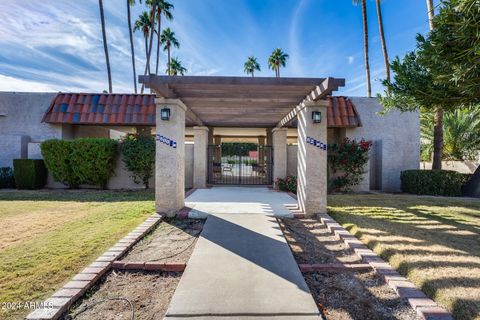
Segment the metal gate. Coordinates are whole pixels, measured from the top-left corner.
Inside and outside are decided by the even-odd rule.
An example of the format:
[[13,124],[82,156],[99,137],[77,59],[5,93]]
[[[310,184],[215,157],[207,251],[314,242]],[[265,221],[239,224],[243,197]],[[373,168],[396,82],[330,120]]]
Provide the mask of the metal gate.
[[208,148],[208,184],[215,184],[242,185],[272,185],[272,147],[258,145],[256,150],[249,151],[238,149],[233,153],[225,154],[222,150],[222,145],[210,145]]

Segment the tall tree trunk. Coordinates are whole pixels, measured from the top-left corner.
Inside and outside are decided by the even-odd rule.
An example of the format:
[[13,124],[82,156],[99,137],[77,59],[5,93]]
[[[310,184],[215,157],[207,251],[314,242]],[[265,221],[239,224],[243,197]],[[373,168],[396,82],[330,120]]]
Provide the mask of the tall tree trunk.
[[254,78],[254,71],[252,71],[252,78]]
[[[152,10],[150,32],[149,47],[148,45],[147,59],[145,68],[144,75],[150,74],[150,60],[152,48],[153,40],[153,36],[155,28],[155,18],[156,6],[156,2],[157,1],[153,0],[152,6]],[[144,89],[144,83],[142,83],[142,88],[141,92],[143,93]]]
[[157,11],[158,18],[157,27],[157,46],[156,59],[156,63],[155,74],[158,75],[159,62],[160,46],[161,27],[161,9],[160,9],[158,10]]
[[434,125],[433,150],[433,154],[432,169],[437,170],[442,169],[442,165],[443,143],[443,109],[439,107],[435,110]]
[[[443,142],[443,110],[440,106],[435,109],[435,115],[434,132],[433,143],[434,147],[433,154],[432,169],[438,170],[442,169]],[[430,30],[433,30],[434,26],[433,21],[434,15],[434,11],[433,0],[426,0]]]
[[378,17],[379,29],[380,36],[384,60],[386,75],[386,79],[389,83],[390,81],[390,68],[388,54],[387,47],[385,39],[383,23],[382,12],[381,7],[380,0],[376,0],[377,16]]
[[106,35],[105,27],[105,23],[103,7],[103,1],[99,0],[100,15],[101,21],[102,34],[103,38],[103,42],[105,54],[107,69],[108,81],[109,89],[109,93],[112,93],[112,82],[110,65],[109,58],[107,42]]
[[127,7],[128,25],[130,42],[131,54],[133,72],[133,76],[134,90],[135,94],[137,94],[136,72],[135,61],[134,44],[133,39],[133,35],[131,23],[131,15],[130,4],[129,0],[127,0]]
[[426,0],[428,14],[429,22],[429,26],[431,31],[434,28],[433,23],[433,19],[435,14],[434,11],[433,0]]
[[[145,35],[144,38],[145,45],[145,49],[146,59],[148,56],[148,35]],[[144,92],[144,84],[142,84],[141,89],[141,94],[145,93]]]
[[365,64],[366,74],[367,92],[367,96],[371,98],[371,81],[370,76],[369,55],[368,33],[368,20],[367,13],[366,0],[362,0],[362,16],[363,20],[364,38],[364,48]]
[[171,58],[170,49],[170,45],[167,46],[168,62],[168,74],[170,77],[171,73]]

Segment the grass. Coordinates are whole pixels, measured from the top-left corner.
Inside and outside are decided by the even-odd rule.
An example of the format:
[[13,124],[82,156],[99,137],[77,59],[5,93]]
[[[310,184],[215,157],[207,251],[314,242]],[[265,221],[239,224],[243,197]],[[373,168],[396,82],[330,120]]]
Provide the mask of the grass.
[[405,195],[333,195],[328,197],[329,205],[328,209],[331,216],[354,234],[411,281],[439,304],[451,311],[456,319],[480,319],[480,200],[437,197],[424,197]]
[[[127,192],[103,191],[0,191],[0,303],[11,302],[41,301],[50,295],[117,241],[133,229],[154,212],[154,193],[145,191]],[[9,310],[0,308],[0,319],[17,319],[29,313],[29,310]]]

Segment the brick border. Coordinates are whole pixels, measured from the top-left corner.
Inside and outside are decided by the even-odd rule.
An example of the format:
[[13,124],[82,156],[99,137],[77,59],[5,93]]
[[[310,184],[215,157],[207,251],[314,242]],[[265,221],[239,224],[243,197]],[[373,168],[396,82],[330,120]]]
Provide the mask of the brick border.
[[350,263],[352,264],[346,263],[327,263],[325,264],[298,264],[299,268],[302,273],[319,272],[350,272],[363,271],[365,270],[370,271],[373,267],[367,263],[363,264],[359,263]]
[[134,262],[114,261],[112,265],[112,269],[122,270],[145,271],[152,271],[175,272],[183,272],[186,267],[186,263],[165,263],[147,262],[137,261],[139,262]]
[[436,304],[436,302],[429,298],[421,291],[416,288],[415,285],[406,278],[400,275],[390,264],[386,262],[354,236],[345,229],[330,216],[327,214],[318,214],[319,219],[327,228],[330,232],[336,235],[349,247],[365,262],[370,265],[385,282],[391,288],[402,298],[406,299],[411,307],[417,312],[417,314],[426,320],[453,320],[451,313]]
[[162,216],[156,213],[148,218],[141,224],[105,252],[91,264],[76,275],[72,279],[45,301],[43,308],[36,309],[25,318],[31,320],[56,320],[66,311],[90,288],[95,284],[95,282],[109,270],[110,270],[115,260],[121,257],[128,251],[143,237],[159,224],[162,220]]

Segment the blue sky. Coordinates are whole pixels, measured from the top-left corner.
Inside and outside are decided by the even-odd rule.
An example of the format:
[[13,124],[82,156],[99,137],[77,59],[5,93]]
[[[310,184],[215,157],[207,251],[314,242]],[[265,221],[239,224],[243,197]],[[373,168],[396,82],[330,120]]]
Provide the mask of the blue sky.
[[[356,97],[366,95],[363,53],[363,40],[361,7],[352,5],[352,0],[169,0],[175,5],[174,20],[162,24],[172,28],[180,42],[180,49],[173,50],[173,56],[178,57],[188,69],[188,75],[218,75],[243,76],[243,62],[249,54],[258,57],[262,70],[257,76],[273,76],[274,72],[267,67],[266,60],[274,48],[280,47],[290,55],[286,68],[281,70],[281,76],[302,77],[344,77],[347,85],[337,93]],[[97,0],[70,1],[66,0],[1,0],[0,8],[0,91],[67,91],[100,92],[108,88]],[[382,5],[388,49],[391,59],[415,48],[415,34],[427,32],[428,26],[425,0],[383,0]],[[104,0],[114,92],[133,92],[125,0]],[[380,79],[384,78],[384,68],[374,0],[367,0],[370,38],[370,60],[374,93],[382,91]],[[137,71],[141,75],[145,64],[145,55],[142,35],[138,32],[135,36]],[[133,9],[132,17],[136,18],[145,7],[138,3]],[[160,70],[165,70],[166,55],[162,52]]]

